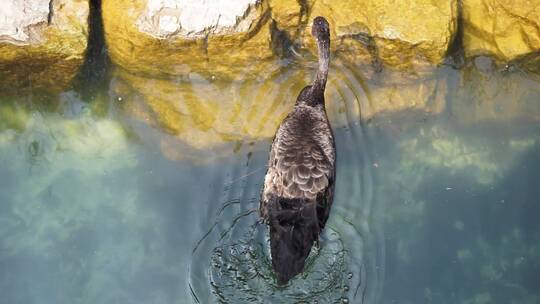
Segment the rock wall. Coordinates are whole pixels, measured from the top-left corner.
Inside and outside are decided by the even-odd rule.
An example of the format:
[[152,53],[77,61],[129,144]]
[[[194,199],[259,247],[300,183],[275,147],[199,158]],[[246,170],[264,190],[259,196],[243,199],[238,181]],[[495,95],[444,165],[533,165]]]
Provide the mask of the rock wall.
[[[293,56],[306,50],[315,53],[315,45],[310,33],[310,20],[317,15],[325,16],[331,24],[333,55],[353,64],[373,64],[377,67],[419,72],[441,64],[457,34],[458,0],[365,1],[295,0],[259,0],[217,1],[197,0],[192,1],[172,0],[103,0],[102,7],[106,39],[112,60],[118,66],[131,73],[153,77],[183,77],[195,72],[207,78],[240,79],[266,77],[282,68],[276,59]],[[0,5],[0,72],[4,83],[30,83],[47,88],[61,87],[70,81],[82,63],[87,37],[88,0],[5,0]],[[462,0],[463,46],[467,59],[487,54],[504,63],[524,59],[531,59],[528,65],[534,67],[539,63],[540,37],[540,0]]]
[[38,40],[39,38],[33,30],[33,27],[38,25],[47,23],[49,16],[49,1],[45,0],[30,0],[28,1],[16,0],[4,1],[0,4],[0,39],[4,42],[10,42],[16,44],[22,44]]
[[[441,64],[456,34],[458,13],[457,6],[457,0],[429,0],[395,1],[366,0],[360,1],[346,1],[318,0],[312,2],[309,12],[309,20],[319,15],[324,16],[328,19],[331,27],[332,49],[339,56],[353,63],[371,62],[402,70],[423,70],[427,67]],[[314,51],[315,46],[310,35],[311,29],[309,23],[307,28],[304,32],[302,42]]]
[[192,72],[201,73],[208,77],[212,76],[228,78],[235,77],[247,77],[261,69],[265,62],[274,56],[270,43],[270,26],[269,19],[270,13],[268,4],[253,0],[228,1],[222,0],[209,2],[205,0],[188,1],[172,0],[165,1],[151,0],[103,0],[103,14],[106,39],[111,57],[114,63],[131,72],[153,76],[185,76]]
[[84,59],[84,54],[87,46],[89,5],[88,0],[3,0],[0,4],[0,87],[4,90],[18,90],[26,88],[39,89],[52,92],[59,92],[65,89],[76,74]]
[[[433,71],[446,60],[450,46],[456,41],[459,19],[458,0],[379,1],[375,0],[351,1],[241,0],[230,4],[222,1],[140,0],[103,0],[103,13],[106,39],[112,60],[116,65],[113,92],[124,100],[138,101],[124,108],[132,115],[161,128],[196,149],[207,149],[229,141],[263,138],[272,136],[277,125],[290,109],[299,90],[313,78],[310,64],[315,64],[316,45],[311,35],[311,20],[318,15],[326,16],[331,27],[333,65],[327,91],[330,109],[340,109],[329,114],[336,125],[345,125],[350,122],[344,113],[367,120],[396,111],[409,111],[426,115],[437,114],[445,110],[447,94],[451,94],[447,78]],[[280,65],[279,59],[284,57],[300,61],[308,67],[300,70]],[[365,96],[356,96],[363,91],[355,80],[365,77],[370,89]],[[374,65],[353,77],[362,65]],[[475,54],[466,51],[470,59],[481,53]],[[359,102],[359,106],[351,106],[350,102]],[[465,34],[469,24],[463,23]],[[463,11],[471,9],[464,3]]]
[[301,50],[305,46],[314,52],[315,48],[310,32],[310,20],[319,14],[328,18],[332,31],[332,50],[338,55],[355,63],[376,61],[393,68],[402,69],[431,67],[442,62],[450,44],[454,38],[457,26],[457,0],[416,0],[407,2],[381,1],[332,1],[254,0],[228,1],[222,0],[209,2],[205,0],[188,1],[176,0],[103,0],[103,10],[106,38],[113,61],[128,71],[150,75],[185,75],[191,72],[230,79],[263,76],[273,71],[265,64],[271,59]]
[[[470,58],[481,55],[491,56],[504,63],[517,60],[540,53],[540,0],[462,0],[463,8],[463,46],[466,56]],[[526,63],[524,65],[540,63],[540,60],[536,62]]]
[[[112,60],[118,66],[131,73],[153,77],[183,77],[195,72],[207,78],[240,79],[266,77],[282,68],[276,59],[303,54],[303,49],[315,54],[315,45],[310,33],[310,20],[317,15],[325,16],[331,24],[333,55],[353,64],[373,64],[377,67],[418,72],[441,64],[457,34],[457,24],[460,17],[463,21],[463,48],[467,59],[482,55],[492,56],[502,63],[519,61],[537,71],[540,61],[540,0],[461,0],[462,16],[458,16],[458,0],[364,1],[298,0],[214,0],[103,0],[102,7],[106,39]],[[88,0],[8,0],[0,2],[0,62],[2,83],[30,83],[47,88],[61,87],[70,81],[82,63],[87,37]]]

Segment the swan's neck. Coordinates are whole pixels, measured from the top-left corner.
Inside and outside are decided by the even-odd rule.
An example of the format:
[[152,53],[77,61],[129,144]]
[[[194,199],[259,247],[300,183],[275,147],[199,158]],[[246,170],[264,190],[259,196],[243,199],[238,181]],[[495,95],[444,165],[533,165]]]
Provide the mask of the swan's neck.
[[318,51],[319,59],[319,65],[315,80],[314,79],[313,88],[315,90],[324,93],[325,88],[327,80],[329,66],[330,54],[330,43],[329,39],[317,38]]

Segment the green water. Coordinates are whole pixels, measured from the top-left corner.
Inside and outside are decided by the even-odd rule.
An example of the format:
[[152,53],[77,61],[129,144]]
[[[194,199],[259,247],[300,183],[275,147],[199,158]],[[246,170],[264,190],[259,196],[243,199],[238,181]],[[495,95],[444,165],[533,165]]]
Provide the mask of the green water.
[[[312,251],[305,272],[284,288],[278,288],[271,270],[266,229],[257,222],[258,198],[271,139],[237,136],[200,149],[167,128],[132,115],[131,109],[144,102],[144,96],[116,91],[121,80],[109,73],[95,81],[92,74],[57,96],[43,96],[36,92],[0,97],[0,303],[440,303],[540,303],[540,169],[540,84],[538,78],[517,69],[500,71],[476,61],[458,70],[441,66],[428,81],[437,83],[425,107],[377,110],[377,93],[387,74],[367,75],[358,67],[333,65],[327,93],[329,118],[334,126],[338,156],[335,204],[320,246]],[[234,84],[193,83],[195,94],[235,95],[238,100],[258,95],[256,102],[264,103],[273,98],[281,98],[280,112],[291,108],[295,92],[309,80],[313,66],[285,65],[282,77],[252,81],[249,88]],[[286,86],[286,94],[257,94],[256,89],[275,90]],[[224,129],[236,122],[230,119],[219,126]],[[212,127],[202,128],[201,137],[212,132]],[[403,87],[394,84],[398,96]]]

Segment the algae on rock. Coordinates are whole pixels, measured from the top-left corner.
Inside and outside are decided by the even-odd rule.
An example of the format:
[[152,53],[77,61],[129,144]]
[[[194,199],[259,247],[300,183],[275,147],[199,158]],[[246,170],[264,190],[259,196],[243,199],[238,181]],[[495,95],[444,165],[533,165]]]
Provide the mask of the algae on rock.
[[[463,45],[466,57],[472,57],[483,55],[493,56],[504,63],[520,59],[527,56],[540,53],[540,0],[534,0],[463,0]],[[537,68],[538,60],[529,63]]]
[[[0,227],[0,235],[3,241],[4,255],[18,255],[22,252],[43,252],[52,248],[56,242],[69,240],[77,230],[95,220],[98,213],[110,213],[114,208],[114,213],[121,221],[135,223],[134,204],[137,193],[132,185],[127,187],[126,191],[117,191],[104,181],[108,172],[116,170],[127,170],[136,166],[136,160],[130,148],[123,127],[110,119],[96,119],[88,112],[81,113],[77,119],[70,119],[57,114],[41,114],[37,112],[27,113],[19,115],[26,117],[24,128],[0,130],[0,162],[6,165],[5,172],[13,177],[14,186],[11,197],[7,200],[8,215],[0,214],[0,222],[6,223],[12,213],[19,220]],[[12,114],[0,112],[0,119]],[[99,197],[91,194],[99,193]]]
[[187,75],[192,72],[223,78],[247,77],[251,74],[259,74],[262,64],[274,55],[270,45],[270,26],[269,19],[270,13],[267,3],[255,0],[229,1],[220,0],[209,3],[201,0],[186,2],[177,0],[168,2],[149,0],[103,0],[103,13],[105,36],[112,61],[128,71],[155,77],[161,77],[175,75]]
[[154,0],[103,0],[103,13],[106,38],[113,62],[130,72],[156,77],[187,75],[193,72],[208,78],[213,76],[226,79],[265,77],[279,69],[279,64],[268,65],[269,61],[290,51],[282,49],[294,45],[303,44],[313,50],[315,46],[309,29],[311,19],[318,15],[324,16],[330,21],[332,32],[332,50],[341,57],[355,63],[376,58],[386,65],[399,69],[421,69],[442,63],[455,34],[457,25],[457,1],[440,1],[416,0],[406,4],[396,4],[391,1],[332,2],[328,1],[254,0],[205,2],[201,0],[186,2],[175,0],[166,2]]
[[[384,65],[403,70],[422,70],[426,67],[441,64],[456,34],[458,13],[456,0],[443,0],[385,1],[372,0],[362,1],[341,1],[319,0],[311,2],[310,19],[318,15],[325,16],[330,23],[332,43],[332,50],[343,58],[356,63],[360,61],[365,62],[380,60]],[[307,28],[304,32],[303,42],[314,51],[315,47],[310,35],[311,29]]]

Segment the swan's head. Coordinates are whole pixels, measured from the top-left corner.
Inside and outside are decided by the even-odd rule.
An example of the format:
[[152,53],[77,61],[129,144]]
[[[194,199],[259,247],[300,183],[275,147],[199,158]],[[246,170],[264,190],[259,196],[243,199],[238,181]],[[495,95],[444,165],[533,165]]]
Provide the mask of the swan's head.
[[319,41],[329,41],[330,39],[330,35],[329,24],[325,18],[320,16],[314,18],[313,22],[312,31],[312,35]]

